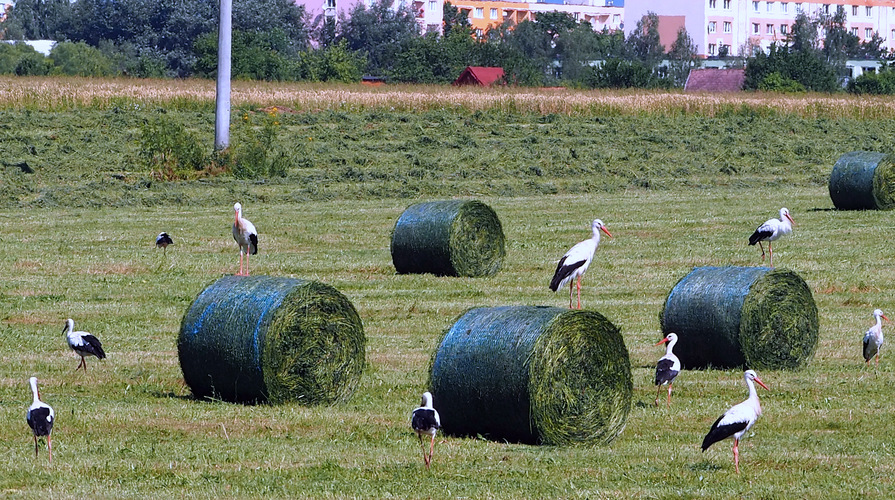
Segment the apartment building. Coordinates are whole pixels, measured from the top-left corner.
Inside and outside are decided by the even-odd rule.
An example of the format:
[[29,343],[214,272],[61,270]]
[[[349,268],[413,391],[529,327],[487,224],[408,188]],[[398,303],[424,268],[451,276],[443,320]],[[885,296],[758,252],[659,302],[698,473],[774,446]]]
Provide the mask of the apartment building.
[[481,36],[490,28],[495,28],[507,21],[517,24],[523,21],[534,21],[538,13],[556,11],[569,13],[576,21],[588,21],[596,31],[607,30],[612,31],[622,29],[624,18],[624,7],[607,5],[605,0],[554,0],[539,2],[523,2],[508,0],[452,0],[451,4],[468,16],[471,25],[477,35]]
[[[410,7],[416,18],[422,33],[434,32],[441,33],[443,22],[443,10],[444,0],[395,0],[392,8]],[[299,5],[304,5],[312,20],[316,19],[321,16],[337,18],[341,14],[346,15],[359,4],[369,7],[373,4],[373,0],[294,0]]]
[[[895,49],[895,0],[784,1],[778,0],[665,0],[658,2],[651,0],[625,0],[625,30],[628,35],[636,26],[638,21],[651,10],[660,16],[660,31],[676,32],[678,28],[668,29],[670,25],[682,23],[696,45],[699,54],[706,57],[715,56],[725,51],[731,55],[748,55],[749,47],[756,47],[766,51],[772,43],[785,40],[798,13],[803,12],[811,16],[819,13],[834,14],[840,4],[845,8],[848,29],[862,41],[868,40],[878,33],[885,41],[884,46],[890,50]],[[663,39],[667,49],[670,45]]]

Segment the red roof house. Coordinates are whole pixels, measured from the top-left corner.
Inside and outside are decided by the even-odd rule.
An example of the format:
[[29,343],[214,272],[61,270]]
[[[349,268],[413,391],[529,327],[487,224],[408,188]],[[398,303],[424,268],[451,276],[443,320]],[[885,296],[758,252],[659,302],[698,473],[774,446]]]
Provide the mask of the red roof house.
[[500,67],[482,67],[468,66],[463,70],[459,76],[453,83],[453,85],[468,85],[489,86],[501,80],[504,76],[504,70]]
[[688,92],[738,92],[742,90],[745,78],[745,74],[744,69],[727,69],[704,68],[691,70],[683,89]]

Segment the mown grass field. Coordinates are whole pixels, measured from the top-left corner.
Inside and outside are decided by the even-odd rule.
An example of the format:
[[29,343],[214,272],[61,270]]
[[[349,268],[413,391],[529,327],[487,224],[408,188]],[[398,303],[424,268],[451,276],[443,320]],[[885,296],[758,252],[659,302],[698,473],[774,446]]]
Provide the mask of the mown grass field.
[[[891,314],[895,260],[888,238],[895,226],[892,212],[840,212],[832,209],[825,182],[837,155],[859,148],[890,151],[895,123],[882,112],[863,117],[854,112],[816,116],[795,110],[748,107],[729,112],[546,113],[497,109],[459,110],[366,108],[309,110],[279,99],[247,104],[240,111],[287,105],[297,113],[282,114],[283,138],[306,159],[284,178],[259,182],[221,178],[165,185],[154,180],[137,161],[136,136],[144,113],[164,112],[211,139],[210,107],[203,97],[155,102],[150,109],[122,105],[143,103],[138,99],[84,104],[72,96],[67,106],[0,103],[0,154],[4,210],[0,214],[0,357],[0,491],[4,497],[103,497],[450,498],[639,498],[887,498],[894,489],[895,354],[885,348],[879,368],[864,367],[859,345],[876,306]],[[537,447],[446,436],[437,446],[432,470],[427,473],[407,420],[426,384],[428,359],[440,334],[468,307],[521,304],[565,305],[567,296],[546,289],[556,261],[570,245],[586,237],[594,217],[604,219],[615,237],[604,240],[584,281],[583,302],[619,325],[631,356],[635,394],[626,429],[608,446]],[[241,405],[192,399],[182,381],[175,344],[181,318],[196,295],[217,277],[235,272],[238,256],[229,229],[234,201],[240,201],[261,234],[261,253],[252,260],[253,273],[323,280],[352,300],[365,324],[368,364],[357,393],[346,403],[328,407]],[[820,312],[820,339],[814,360],[804,370],[759,372],[771,389],[760,393],[765,414],[741,445],[741,474],[734,473],[729,442],[700,453],[699,444],[716,416],[746,396],[740,370],[684,372],[679,376],[671,409],[654,407],[653,368],[661,353],[658,315],[669,289],[696,265],[759,265],[759,250],[745,245],[749,233],[783,206],[789,207],[797,223],[794,233],[776,246],[776,264],[797,271],[810,285]],[[390,230],[405,207],[417,201],[454,196],[481,199],[497,211],[508,239],[507,256],[501,273],[480,279],[395,275],[389,252]],[[30,401],[27,377],[40,378],[43,399],[57,409],[53,464],[35,455],[23,414]],[[102,339],[110,356],[103,363],[88,359],[89,373],[73,372],[78,358],[66,348],[61,329],[67,316]],[[176,240],[164,256],[152,243],[162,229]]]

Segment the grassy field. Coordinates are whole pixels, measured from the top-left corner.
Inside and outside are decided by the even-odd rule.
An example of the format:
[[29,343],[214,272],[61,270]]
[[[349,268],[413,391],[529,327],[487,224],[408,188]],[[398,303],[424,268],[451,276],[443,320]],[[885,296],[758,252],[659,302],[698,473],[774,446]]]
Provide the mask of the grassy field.
[[[14,103],[1,105],[4,209],[0,214],[0,357],[0,497],[134,497],[421,498],[643,498],[887,498],[895,486],[894,355],[885,349],[879,368],[865,366],[859,352],[875,306],[892,315],[895,257],[887,237],[895,227],[891,212],[833,211],[824,180],[836,156],[851,149],[890,147],[895,126],[886,116],[814,117],[782,110],[761,117],[746,111],[716,117],[705,113],[585,115],[524,112],[331,110],[283,115],[284,141],[313,136],[314,148],[303,150],[313,164],[296,167],[286,178],[262,183],[219,179],[161,186],[135,163],[134,135],[143,115],[79,102],[66,109],[33,109]],[[546,289],[557,259],[571,244],[588,236],[590,221],[599,216],[616,237],[603,240],[582,289],[584,307],[598,310],[620,327],[631,357],[635,394],[626,429],[608,446],[533,446],[445,436],[437,445],[432,470],[427,473],[407,421],[426,384],[428,359],[442,331],[468,307],[525,304],[565,306],[567,296]],[[181,318],[197,294],[218,277],[236,272],[237,252],[229,230],[235,200],[261,233],[261,252],[252,260],[253,273],[321,280],[341,290],[359,310],[367,337],[367,366],[357,393],[346,403],[330,407],[242,405],[192,399],[182,381],[175,344]],[[759,265],[760,252],[745,241],[757,224],[776,214],[785,205],[796,219],[795,232],[776,246],[775,264],[797,271],[810,285],[820,312],[820,339],[814,360],[804,370],[759,372],[771,391],[760,391],[764,415],[740,446],[742,474],[734,474],[729,442],[701,452],[698,444],[717,415],[746,397],[741,370],[686,371],[679,376],[671,409],[654,407],[653,369],[661,350],[658,317],[667,292],[696,265]],[[396,219],[409,204],[435,196],[477,198],[489,204],[500,216],[508,242],[505,266],[496,276],[478,279],[395,275],[389,252],[389,235]],[[57,409],[53,464],[35,457],[24,414],[30,399],[26,378],[39,377],[43,399]],[[88,360],[89,373],[73,372],[78,360],[66,347],[61,330],[67,317],[102,339],[110,357],[104,361]],[[168,114],[203,131],[210,112],[203,103],[172,105]],[[153,247],[154,236],[164,229],[176,240],[165,256]],[[335,155],[354,159],[343,165],[327,163]],[[24,159],[35,171],[29,175],[15,165]],[[542,174],[524,175],[533,164]],[[378,150],[371,144],[393,137]]]

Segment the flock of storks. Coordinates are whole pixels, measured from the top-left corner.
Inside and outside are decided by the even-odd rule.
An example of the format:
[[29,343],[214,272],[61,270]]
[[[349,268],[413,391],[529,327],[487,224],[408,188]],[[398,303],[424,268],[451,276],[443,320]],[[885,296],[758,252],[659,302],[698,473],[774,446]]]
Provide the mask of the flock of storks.
[[[716,420],[702,442],[703,452],[714,443],[730,438],[734,439],[733,452],[736,472],[739,473],[739,460],[738,443],[761,415],[761,407],[754,383],[768,389],[753,370],[746,370],[743,377],[750,393],[746,400],[730,408]],[[569,307],[572,308],[574,294],[577,287],[577,309],[581,308],[581,279],[589,267],[600,241],[600,232],[612,237],[607,227],[599,218],[592,222],[592,238],[579,242],[566,252],[559,261],[549,287],[554,292],[569,284]],[[427,470],[431,464],[437,432],[441,425],[439,415],[433,404],[432,394],[426,391],[422,396],[421,406],[413,410],[411,417],[411,427],[418,436]],[[38,453],[38,437],[46,437],[49,461],[52,461],[51,434],[55,411],[40,399],[36,376],[29,379],[33,398],[26,415],[27,423],[33,432],[36,457]],[[254,225],[242,216],[242,206],[237,202],[234,206],[235,217],[231,232],[239,247],[239,275],[249,275],[249,255],[258,254],[258,234]],[[665,353],[657,363],[654,383],[657,387],[656,405],[658,406],[663,385],[668,385],[666,405],[670,405],[673,383],[681,368],[681,363],[672,351],[679,337],[674,333],[669,333],[655,345],[667,344]],[[769,262],[773,268],[772,242],[791,232],[794,222],[787,208],[780,208],[780,219],[770,219],[758,227],[749,239],[749,245],[759,244],[764,261],[765,253],[762,242],[767,242]],[[100,341],[91,333],[74,330],[74,320],[67,319],[63,330],[69,347],[81,357],[77,370],[82,367],[87,371],[86,356],[94,356],[101,360],[106,357]],[[883,343],[881,320],[888,319],[879,308],[872,312],[876,322],[866,333],[863,340],[863,353],[866,364],[875,356],[878,366],[880,349]],[[164,250],[174,242],[168,233],[162,231],[156,239],[156,246]],[[429,442],[427,447],[422,436],[427,436]]]

